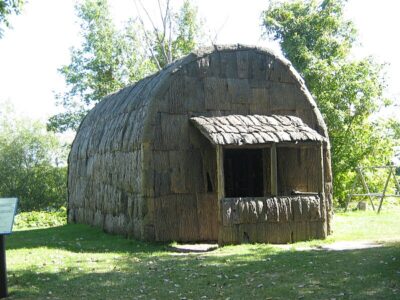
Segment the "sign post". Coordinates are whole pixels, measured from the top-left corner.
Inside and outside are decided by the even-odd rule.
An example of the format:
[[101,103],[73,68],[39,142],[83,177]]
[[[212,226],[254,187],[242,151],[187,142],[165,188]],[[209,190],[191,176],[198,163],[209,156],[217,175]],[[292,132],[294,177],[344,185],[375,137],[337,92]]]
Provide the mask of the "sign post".
[[0,298],[4,298],[8,296],[7,280],[6,269],[6,263],[5,240],[5,235],[11,234],[14,221],[14,217],[16,212],[18,199],[16,198],[0,198]]

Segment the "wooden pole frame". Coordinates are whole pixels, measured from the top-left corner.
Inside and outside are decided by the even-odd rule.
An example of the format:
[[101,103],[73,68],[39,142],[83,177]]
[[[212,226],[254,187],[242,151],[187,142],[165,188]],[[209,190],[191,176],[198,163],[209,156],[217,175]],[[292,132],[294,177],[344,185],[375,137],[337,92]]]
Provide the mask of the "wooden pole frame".
[[[400,197],[400,195],[387,195],[386,193],[389,181],[393,174],[393,176],[397,190],[400,190],[400,185],[396,177],[394,170],[394,166],[373,166],[369,167],[357,167],[356,170],[357,173],[352,185],[351,190],[346,200],[345,207],[345,213],[347,210],[350,202],[352,198],[358,196],[363,197],[368,196],[373,209],[375,212],[375,207],[373,203],[373,197],[379,197],[380,199],[378,208],[377,213],[380,213],[384,198],[387,197]],[[377,193],[371,193],[370,191],[363,172],[364,169],[389,169],[389,173],[387,179],[386,179],[384,188],[381,194]],[[363,187],[366,193],[360,194],[355,194],[354,191],[358,177],[360,177]]]
[[381,199],[380,200],[379,206],[378,209],[378,214],[380,211],[382,206],[383,200],[385,196],[387,188],[390,178],[392,174],[392,168],[389,169],[389,174],[385,184]]
[[357,170],[360,177],[363,185],[365,189],[367,192],[368,196],[370,200],[370,202],[374,211],[375,211],[375,207],[373,203],[372,196],[370,195],[370,191],[365,179],[364,175],[361,169],[360,168],[356,168],[359,170]]

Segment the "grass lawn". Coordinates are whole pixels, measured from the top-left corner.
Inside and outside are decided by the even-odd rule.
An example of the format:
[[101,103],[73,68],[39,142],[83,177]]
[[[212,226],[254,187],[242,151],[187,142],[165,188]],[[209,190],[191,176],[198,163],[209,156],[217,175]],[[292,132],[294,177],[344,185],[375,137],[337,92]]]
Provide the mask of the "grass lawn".
[[[334,221],[335,233],[325,241],[313,241],[294,244],[290,247],[257,244],[223,247],[211,252],[196,254],[185,254],[168,251],[168,245],[144,243],[106,234],[97,229],[88,226],[71,224],[54,227],[17,231],[7,238],[7,260],[10,299],[400,299],[400,210],[378,214],[371,212],[355,212],[336,214]],[[349,240],[374,240],[385,241],[385,247],[358,250],[336,251],[315,250],[301,251],[295,250],[297,246],[307,247],[323,243]]]

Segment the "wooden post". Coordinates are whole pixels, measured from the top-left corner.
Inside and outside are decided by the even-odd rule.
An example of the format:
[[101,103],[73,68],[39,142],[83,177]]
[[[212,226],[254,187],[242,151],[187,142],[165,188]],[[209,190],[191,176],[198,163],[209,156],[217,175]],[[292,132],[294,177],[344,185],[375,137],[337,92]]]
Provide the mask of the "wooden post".
[[222,245],[222,238],[223,234],[222,229],[222,203],[223,199],[225,196],[224,175],[223,154],[223,149],[221,145],[217,145],[216,148],[216,152],[217,174],[217,209],[218,217],[217,215],[218,223],[218,243]]
[[396,186],[398,193],[400,193],[400,186],[399,182],[396,177],[396,175],[395,168],[393,167],[391,167],[392,171]]
[[319,167],[320,171],[318,175],[318,193],[321,193],[319,194],[324,195],[324,181],[325,183],[324,174],[324,162],[323,147],[323,143],[321,143],[319,148],[318,155],[319,155],[318,159],[320,162],[320,163]]
[[380,201],[377,213],[381,213],[380,212],[382,206],[383,200],[385,196],[387,188],[390,178],[392,174],[392,168],[389,168],[389,174],[385,184],[384,188]]
[[352,185],[351,190],[347,198],[345,208],[345,212],[347,212],[348,207],[349,203],[351,200],[353,196],[353,194],[357,180],[357,178],[359,175],[358,171],[357,173],[356,171],[356,175],[355,177]]
[[[267,186],[267,183],[269,179],[270,174],[267,173],[269,172],[270,173],[270,167],[269,169],[270,161],[270,150],[267,148],[263,148],[262,150],[262,154],[263,172],[263,180],[264,184],[263,185],[264,187],[263,192],[263,196],[266,196],[270,194],[270,185]],[[267,156],[269,159],[269,161],[266,160]]]
[[277,196],[278,192],[278,188],[277,171],[277,157],[276,144],[272,144],[271,151],[271,193],[273,196]]
[[360,175],[363,186],[367,193],[369,197],[371,205],[374,211],[375,211],[375,208],[373,203],[372,196],[370,194],[369,188],[365,180],[365,178],[363,174],[362,169],[359,167],[356,168],[356,169],[359,174]]
[[323,230],[322,236],[324,237],[328,235],[328,215],[327,206],[325,200],[325,185],[324,154],[324,150],[322,141],[317,149],[316,149],[319,162],[319,165],[317,162],[317,168],[319,169],[317,174],[318,178],[317,177],[318,183],[318,190],[320,205],[320,214],[323,218],[322,226]]
[[223,150],[222,146],[218,145],[217,146],[216,150],[217,164],[217,183],[218,187],[217,191],[218,197],[219,200],[223,198],[224,198],[225,194],[224,173],[223,156]]

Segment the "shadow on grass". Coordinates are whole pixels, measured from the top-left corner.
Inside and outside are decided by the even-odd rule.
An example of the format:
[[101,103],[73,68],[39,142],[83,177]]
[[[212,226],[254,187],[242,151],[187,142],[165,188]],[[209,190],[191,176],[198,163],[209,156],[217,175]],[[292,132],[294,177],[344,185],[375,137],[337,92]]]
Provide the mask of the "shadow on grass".
[[[396,299],[400,292],[400,243],[395,243],[382,248],[340,251],[289,251],[266,245],[251,245],[223,248],[208,254],[177,254],[163,251],[164,246],[139,242],[105,234],[99,230],[83,225],[67,225],[62,227],[22,232],[16,232],[8,244],[11,249],[43,247],[58,249],[65,249],[76,252],[102,253],[109,252],[125,254],[114,259],[111,253],[106,255],[101,266],[94,264],[82,271],[78,261],[71,262],[58,272],[43,271],[39,268],[27,270],[17,270],[9,273],[9,283],[12,299],[36,299],[40,298],[59,299],[178,299],[227,299],[266,299]],[[150,253],[150,255],[138,255],[138,252]]]
[[79,224],[68,224],[62,226],[13,232],[7,239],[6,246],[8,250],[27,248],[34,248],[43,247],[67,250],[73,252],[93,252],[97,253],[116,252],[147,252],[164,251],[165,244],[153,243],[148,243],[130,239],[127,239],[122,236],[109,234],[104,233],[101,229],[95,228],[87,225]]

